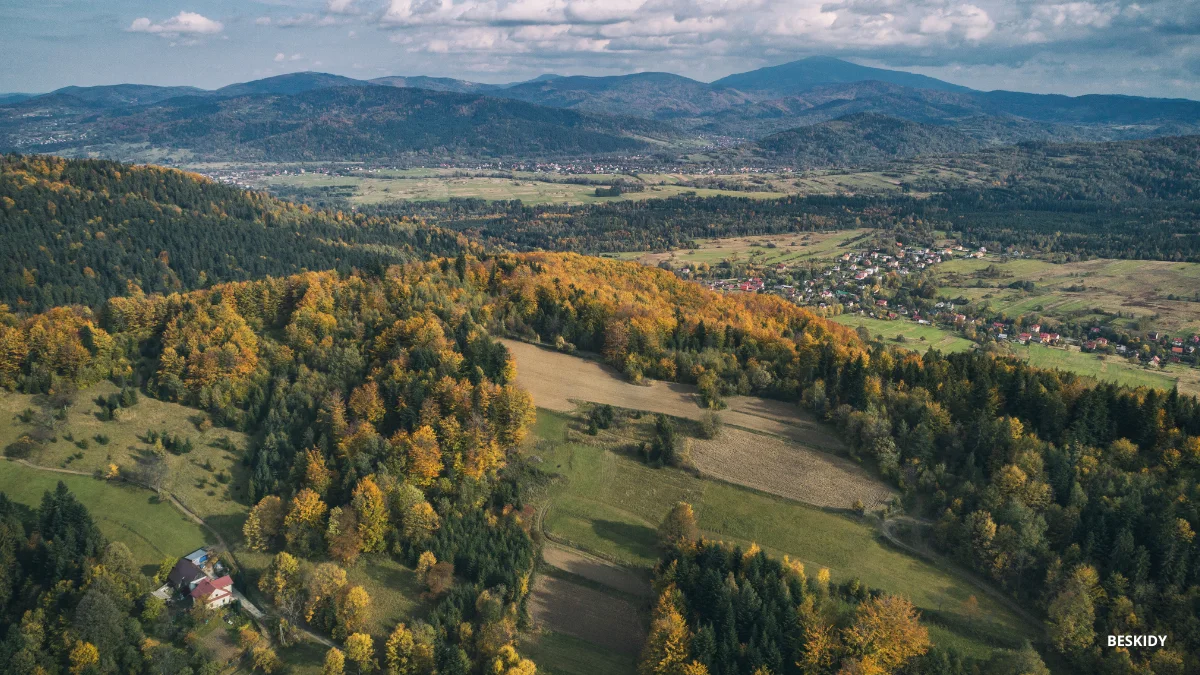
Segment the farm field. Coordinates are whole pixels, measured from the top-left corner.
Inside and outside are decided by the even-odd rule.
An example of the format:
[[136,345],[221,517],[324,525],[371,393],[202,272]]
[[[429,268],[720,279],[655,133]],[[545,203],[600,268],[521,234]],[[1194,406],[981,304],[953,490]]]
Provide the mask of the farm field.
[[923,352],[933,348],[945,353],[967,351],[975,347],[975,343],[952,332],[932,325],[921,325],[908,319],[886,320],[851,314],[844,314],[829,318],[834,321],[855,328],[862,326],[868,330],[873,338],[877,336],[888,342],[897,342],[898,337],[903,336],[903,342],[900,346],[911,350]]
[[543,574],[536,578],[528,600],[530,615],[536,626],[544,626],[555,632],[582,640],[608,651],[634,659],[642,648],[647,628],[643,619],[630,601],[612,594],[551,575]]
[[[231,542],[240,538],[242,524],[249,507],[246,503],[246,470],[239,453],[249,442],[243,434],[227,429],[215,427],[201,433],[193,422],[201,413],[195,409],[142,396],[135,406],[123,409],[120,421],[103,421],[96,415],[100,410],[94,399],[120,391],[112,382],[104,381],[79,392],[57,432],[57,441],[45,444],[30,460],[34,464],[86,472],[105,471],[110,463],[116,463],[124,470],[134,470],[144,461],[152,447],[143,439],[149,430],[192,439],[194,449],[190,454],[166,454],[169,471],[164,487]],[[3,391],[0,395],[0,447],[6,446],[31,428],[16,418],[26,408],[38,408],[38,398]],[[108,436],[107,444],[100,443],[96,436]],[[238,448],[235,453],[222,447]]]
[[587,580],[616,590],[634,597],[650,597],[652,593],[648,577],[635,571],[557,544],[550,542],[543,547],[543,560],[551,567]]
[[896,494],[891,488],[867,474],[861,467],[846,459],[825,453],[814,453],[776,437],[726,427],[718,438],[709,440],[697,439],[693,444],[692,461],[698,470],[708,476],[821,507],[839,509],[851,509],[859,501],[867,511],[875,511],[886,505]]
[[[1017,644],[1036,630],[964,581],[924,561],[884,545],[873,527],[862,521],[761,492],[669,468],[654,469],[621,450],[627,443],[603,443],[572,429],[571,416],[540,409],[528,452],[541,460],[538,468],[561,477],[546,490],[542,503],[549,505],[542,526],[550,538],[633,567],[650,567],[657,559],[656,527],[676,501],[693,503],[701,530],[710,537],[749,546],[753,541],[773,556],[791,555],[813,570],[827,566],[837,581],[858,578],[870,586],[908,595],[925,613],[935,613],[948,626],[939,639],[981,654],[994,646]],[[989,620],[965,634],[960,629],[967,624],[961,605],[975,594]]]
[[[1007,261],[959,259],[947,262],[934,268],[941,294],[950,297],[962,296],[977,302],[986,301],[993,311],[1005,313],[1014,318],[1022,314],[1036,314],[1045,318],[1059,319],[1098,316],[1097,310],[1122,313],[1133,320],[1158,316],[1144,329],[1180,333],[1200,333],[1200,301],[1167,298],[1173,296],[1195,299],[1200,288],[1200,263],[1102,259],[1060,264],[1028,259]],[[1029,281],[1035,284],[1033,292],[1007,288],[1013,281]],[[983,272],[994,265],[994,272]]]
[[1049,348],[1036,345],[1011,345],[1013,352],[1033,365],[1044,368],[1056,368],[1095,378],[1100,381],[1110,382],[1131,387],[1145,386],[1167,389],[1177,386],[1181,392],[1200,394],[1200,370],[1176,364],[1168,367],[1151,369],[1117,356],[1105,356],[1102,360],[1098,354],[1082,352],[1075,348]]
[[[501,340],[517,361],[517,383],[531,393],[537,405],[551,410],[566,411],[575,410],[577,400],[605,404],[699,421],[707,409],[702,407],[694,386],[649,380],[640,386],[624,380],[615,370],[598,362],[519,341]],[[781,436],[811,448],[834,452],[844,449],[841,441],[826,427],[796,405],[754,397],[735,396],[724,399],[728,407],[719,413],[725,425]]]
[[[1150,369],[1117,356],[1106,356],[1103,360],[1096,354],[1082,352],[1075,347],[1060,347],[1050,348],[1039,345],[1021,345],[1009,343],[1004,346],[1008,352],[1040,368],[1054,368],[1108,382],[1134,387],[1145,386],[1169,390],[1177,386],[1181,392],[1200,394],[1200,370],[1177,364],[1161,368]],[[936,348],[943,352],[965,351],[974,347],[974,343],[948,330],[934,326],[922,326],[908,320],[889,321],[853,315],[838,315],[830,319],[852,327],[865,326],[872,335],[894,343],[897,336],[904,335],[903,348],[920,351]]]
[[520,653],[532,659],[537,665],[539,674],[550,675],[633,675],[636,671],[636,659],[625,654],[609,650],[584,640],[561,633],[543,629],[534,635],[524,638],[519,647]]
[[812,232],[697,240],[695,248],[661,252],[650,252],[644,251],[619,253],[612,256],[626,260],[634,260],[650,266],[657,266],[663,262],[671,262],[675,268],[697,263],[716,264],[726,260],[749,261],[764,265],[787,263],[793,264],[829,260],[842,253],[845,248],[874,231],[867,229],[823,232]]
[[0,461],[0,491],[16,502],[32,507],[38,507],[45,492],[55,490],[59,481],[63,481],[79,501],[86,506],[107,539],[127,544],[144,573],[153,574],[162,558],[182,556],[203,545],[215,543],[211,534],[189,519],[168,503],[159,501],[152,492],[138,487],[107,482],[89,477],[60,474],[28,467],[13,461]]
[[[488,200],[518,200],[530,204],[545,204],[556,203],[585,204],[630,199],[666,198],[687,192],[702,196],[730,195],[764,199],[786,196],[780,192],[757,192],[689,187],[669,184],[648,186],[643,192],[632,192],[616,197],[596,197],[595,192],[597,186],[552,182],[525,177],[501,178],[478,176],[377,177],[335,176],[314,173],[271,176],[263,180],[262,187],[319,190],[331,189],[347,196],[351,203],[362,205],[378,204],[405,200],[428,201],[443,201],[455,198],[476,198]],[[610,179],[614,176],[604,176],[599,179]]]

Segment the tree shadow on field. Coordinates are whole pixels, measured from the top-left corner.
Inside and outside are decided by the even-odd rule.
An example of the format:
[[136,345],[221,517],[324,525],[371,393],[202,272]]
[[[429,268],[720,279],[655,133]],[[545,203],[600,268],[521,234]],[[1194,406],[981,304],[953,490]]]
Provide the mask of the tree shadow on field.
[[592,527],[595,534],[599,537],[636,552],[647,557],[653,558],[657,557],[657,532],[648,526],[616,521],[598,519],[592,521]]

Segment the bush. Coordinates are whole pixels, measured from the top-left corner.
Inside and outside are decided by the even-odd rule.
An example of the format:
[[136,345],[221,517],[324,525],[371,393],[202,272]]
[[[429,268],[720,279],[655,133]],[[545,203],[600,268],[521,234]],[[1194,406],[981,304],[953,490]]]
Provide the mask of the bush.
[[26,459],[32,455],[40,446],[37,442],[27,436],[22,437],[5,447],[4,453],[6,457],[17,459]]
[[104,434],[96,434],[93,439],[99,444],[103,446],[108,444],[110,441],[110,437]]
[[77,441],[76,440],[75,445],[82,450],[87,450],[90,446],[88,439],[81,439]]
[[611,405],[605,404],[593,407],[589,412],[589,433],[595,436],[595,432],[590,430],[593,428],[600,429],[607,429],[611,427],[615,417],[615,410]]
[[722,429],[723,423],[719,415],[711,411],[703,413],[699,421],[699,429],[701,437],[705,439],[716,439],[720,434]]

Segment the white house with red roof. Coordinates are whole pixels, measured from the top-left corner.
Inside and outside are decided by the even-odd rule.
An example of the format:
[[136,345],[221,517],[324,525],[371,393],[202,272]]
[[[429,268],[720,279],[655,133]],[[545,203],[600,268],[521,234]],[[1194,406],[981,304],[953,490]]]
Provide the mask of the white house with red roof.
[[193,602],[206,602],[208,609],[215,609],[223,607],[234,601],[233,584],[232,578],[228,575],[213,579],[205,579],[196,585],[190,593]]

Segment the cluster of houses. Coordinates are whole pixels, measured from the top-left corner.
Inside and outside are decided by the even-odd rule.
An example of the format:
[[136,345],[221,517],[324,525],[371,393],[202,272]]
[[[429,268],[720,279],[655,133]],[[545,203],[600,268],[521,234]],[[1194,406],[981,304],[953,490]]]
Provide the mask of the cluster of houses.
[[[961,246],[951,246],[935,249],[913,246],[906,247],[897,244],[896,248],[880,248],[844,253],[816,277],[799,283],[784,283],[791,267],[786,263],[780,263],[767,270],[768,279],[757,277],[733,278],[709,281],[706,285],[712,290],[727,292],[771,293],[782,296],[799,304],[826,307],[832,304],[840,304],[846,309],[856,309],[862,301],[862,292],[890,273],[906,276],[953,258],[983,258],[987,252],[984,247],[973,251]],[[889,307],[887,300],[877,300],[863,308],[864,312],[880,318],[895,318],[912,314],[917,319],[915,311],[903,306]],[[686,278],[690,276],[691,270],[685,268],[679,273]]]
[[222,608],[232,603],[235,599],[233,580],[225,571],[223,566],[215,557],[211,549],[201,548],[179,559],[170,572],[164,585],[154,592],[155,596],[167,601],[182,601],[190,604],[203,603],[210,609]]

